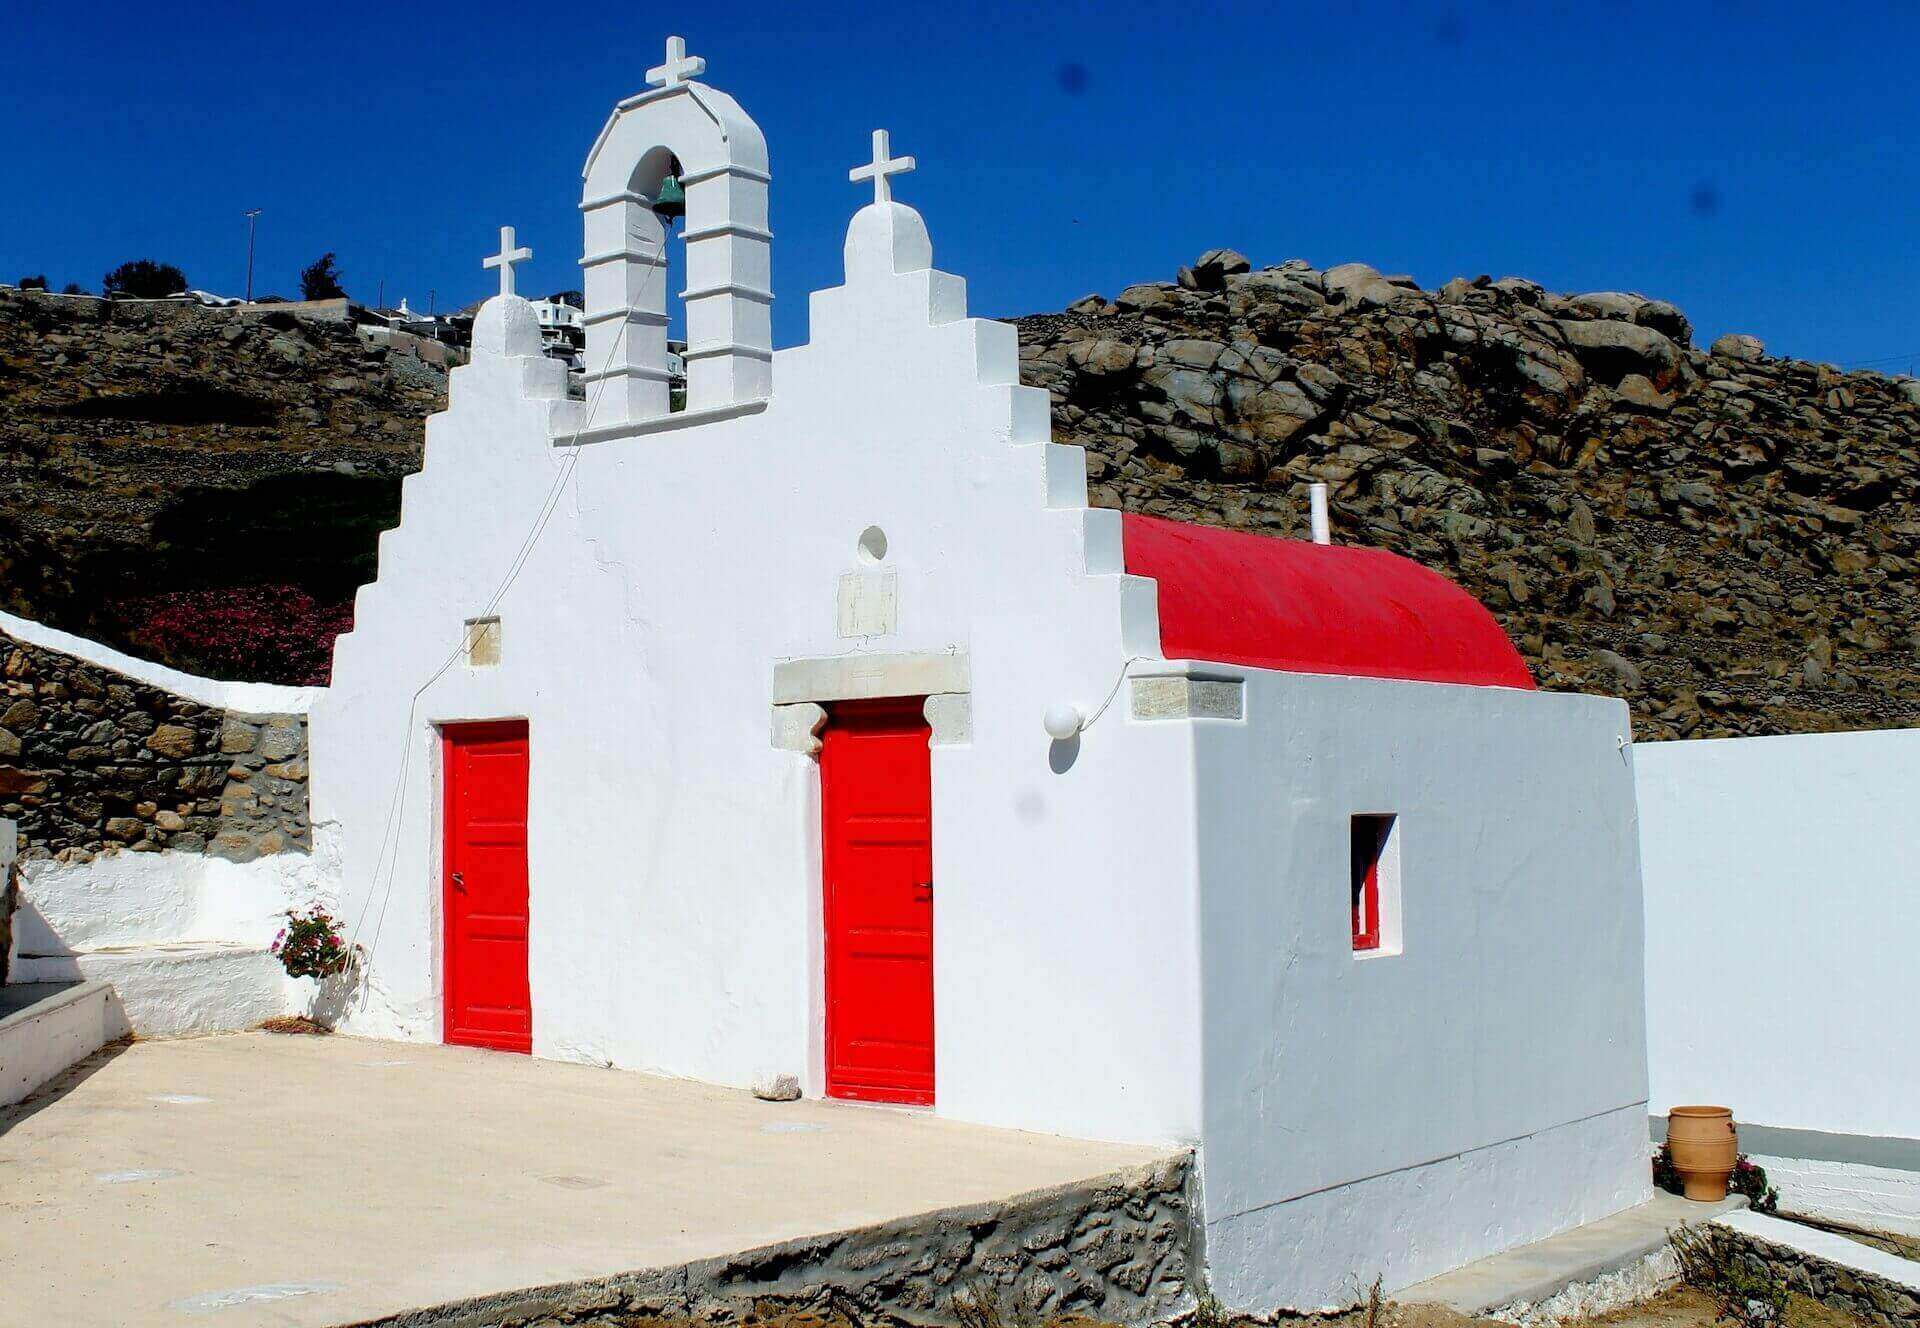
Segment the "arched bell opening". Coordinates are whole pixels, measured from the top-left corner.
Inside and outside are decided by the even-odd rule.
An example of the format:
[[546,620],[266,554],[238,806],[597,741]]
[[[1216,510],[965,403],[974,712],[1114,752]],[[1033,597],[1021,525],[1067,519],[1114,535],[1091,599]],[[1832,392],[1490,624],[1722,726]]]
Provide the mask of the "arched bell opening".
[[587,159],[582,206],[586,224],[587,386],[606,383],[605,400],[595,412],[594,430],[662,417],[678,409],[702,412],[766,400],[771,388],[770,267],[766,207],[768,176],[764,139],[731,98],[703,85],[673,82],[619,105]]
[[687,172],[678,157],[666,147],[656,147],[642,157],[629,180],[628,191],[657,223],[658,238],[653,238],[655,226],[641,226],[648,238],[642,241],[665,261],[653,271],[665,317],[664,366],[668,376],[668,412],[684,411],[687,397],[685,353],[686,345],[686,312],[680,293],[687,269],[686,242],[687,191],[683,182]]

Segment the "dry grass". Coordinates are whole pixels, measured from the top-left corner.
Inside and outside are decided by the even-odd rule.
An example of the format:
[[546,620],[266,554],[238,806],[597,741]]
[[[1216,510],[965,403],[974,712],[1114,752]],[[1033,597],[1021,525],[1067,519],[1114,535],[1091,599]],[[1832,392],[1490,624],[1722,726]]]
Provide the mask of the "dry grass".
[[[1641,1305],[1625,1307],[1579,1323],[1578,1328],[1709,1328],[1718,1322],[1716,1302],[1712,1296],[1692,1286],[1680,1285]],[[1787,1328],[1871,1328],[1866,1322],[1796,1293],[1788,1293],[1783,1321]]]
[[280,1016],[263,1021],[255,1027],[260,1031],[283,1034],[314,1035],[328,1035],[331,1031],[327,1026],[304,1016]]

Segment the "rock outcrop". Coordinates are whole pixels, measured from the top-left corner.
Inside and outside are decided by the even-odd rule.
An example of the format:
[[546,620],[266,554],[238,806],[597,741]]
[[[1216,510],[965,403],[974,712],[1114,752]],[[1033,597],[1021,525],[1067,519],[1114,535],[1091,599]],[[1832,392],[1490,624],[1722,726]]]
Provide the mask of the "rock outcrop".
[[419,465],[423,419],[444,401],[446,371],[405,351],[366,340],[353,326],[274,311],[245,313],[181,302],[117,302],[0,290],[0,606],[144,654],[155,653],[130,638],[129,602],[160,593],[271,585],[296,587],[325,604],[343,604],[373,572],[375,540],[397,517],[400,480]]
[[[1669,303],[1619,291],[1557,296],[1521,278],[1454,280],[1434,291],[1355,262],[1320,271],[1298,261],[1259,270],[1236,251],[1213,249],[1176,276],[1019,320],[1025,381],[1052,392],[1056,438],[1086,446],[1095,502],[1195,521],[1303,536],[1308,482],[1333,485],[1336,538],[1390,547],[1447,573],[1494,608],[1545,687],[1625,694],[1642,739],[1896,726],[1920,723],[1920,616],[1911,582],[1920,553],[1920,382],[1771,357],[1756,338],[1732,334],[1696,350],[1687,318]],[[0,605],[137,651],[115,606],[160,591],[287,584],[339,605],[372,573],[376,535],[397,518],[399,480],[419,463],[423,418],[444,402],[444,373],[335,324],[170,305],[119,305],[0,291]]]
[[1519,278],[1455,280],[1432,292],[1359,263],[1318,270],[1298,260],[1258,271],[1232,251],[1212,250],[1169,282],[1138,285],[1020,321],[1024,380],[1053,394],[1056,439],[1086,446],[1095,502],[1210,524],[1305,536],[1307,484],[1331,484],[1336,539],[1386,547],[1444,571],[1493,607],[1545,687],[1626,695],[1642,739],[1901,726],[1920,722],[1920,613],[1912,583],[1920,551],[1920,382],[1771,357],[1753,336],[1722,336],[1708,353],[1692,348],[1689,320],[1670,303],[1615,291],[1561,297]]

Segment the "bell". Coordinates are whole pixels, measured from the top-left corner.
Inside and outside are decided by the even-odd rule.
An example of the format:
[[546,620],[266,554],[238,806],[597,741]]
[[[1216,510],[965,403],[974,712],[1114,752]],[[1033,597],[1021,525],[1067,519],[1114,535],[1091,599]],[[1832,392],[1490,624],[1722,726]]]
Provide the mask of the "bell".
[[655,213],[667,221],[684,218],[686,211],[686,199],[684,190],[677,176],[669,173],[661,180],[652,208]]

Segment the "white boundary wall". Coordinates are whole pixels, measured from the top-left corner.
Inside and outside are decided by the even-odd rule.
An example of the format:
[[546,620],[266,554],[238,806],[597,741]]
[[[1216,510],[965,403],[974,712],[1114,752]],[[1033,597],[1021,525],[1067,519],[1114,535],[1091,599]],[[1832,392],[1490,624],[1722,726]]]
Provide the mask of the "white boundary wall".
[[[315,853],[279,853],[240,864],[196,852],[101,852],[85,863],[38,858],[21,862],[9,975],[12,982],[96,980],[112,983],[133,1031],[146,1036],[170,1036],[248,1027],[264,1018],[305,1009],[316,999],[312,981],[288,979],[268,949],[287,912],[331,897],[337,871],[330,828],[315,825]],[[22,643],[71,657],[207,707],[245,714],[306,714],[327,689],[228,681],[185,673],[2,611],[0,630]]]
[[1647,744],[1635,749],[1646,895],[1650,1110],[1658,1117],[1678,1103],[1728,1104],[1749,1134],[1743,1145],[1768,1167],[1789,1205],[1913,1228],[1920,1223],[1920,959],[1920,865],[1910,840],[1920,794],[1920,729]]
[[325,687],[294,687],[213,679],[180,671],[126,654],[95,641],[0,611],[0,631],[28,644],[73,657],[164,690],[202,705],[253,714],[306,714]]

